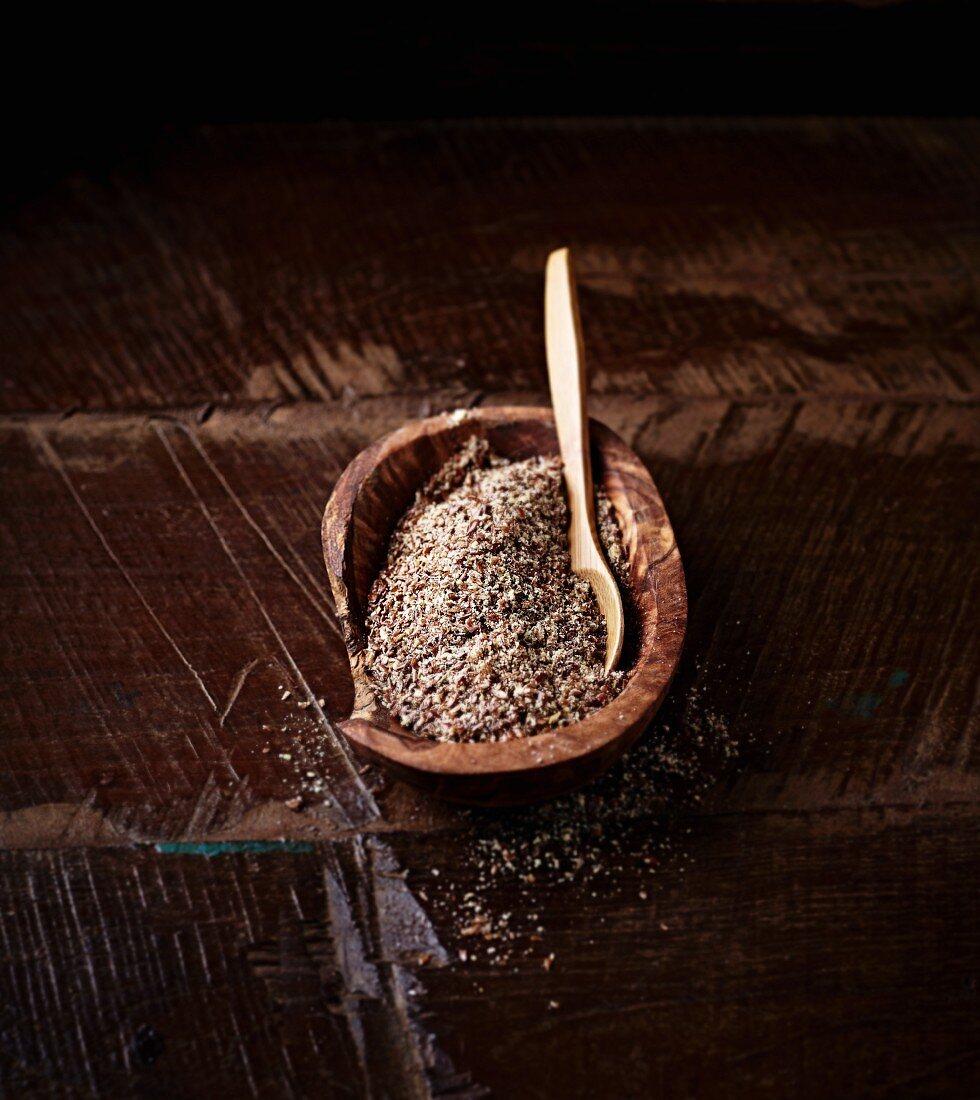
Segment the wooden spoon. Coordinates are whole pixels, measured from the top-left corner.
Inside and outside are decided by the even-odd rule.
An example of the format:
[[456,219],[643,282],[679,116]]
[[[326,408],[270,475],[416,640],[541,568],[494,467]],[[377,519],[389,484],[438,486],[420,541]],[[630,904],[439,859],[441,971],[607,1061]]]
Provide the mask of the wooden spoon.
[[584,354],[575,284],[568,248],[562,248],[551,253],[546,266],[545,325],[547,361],[551,396],[571,516],[569,534],[572,570],[590,583],[606,625],[605,672],[609,672],[619,661],[624,639],[624,612],[619,588],[599,544],[596,522],[588,424]]

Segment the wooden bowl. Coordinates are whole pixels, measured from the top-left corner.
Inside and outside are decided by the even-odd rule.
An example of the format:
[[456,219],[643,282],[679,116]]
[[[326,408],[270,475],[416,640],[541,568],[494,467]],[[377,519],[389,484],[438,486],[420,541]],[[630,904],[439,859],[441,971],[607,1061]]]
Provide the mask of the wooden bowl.
[[365,614],[370,587],[383,565],[390,534],[424,482],[475,433],[486,437],[495,451],[514,460],[559,453],[550,409],[513,407],[461,411],[407,424],[360,453],[344,471],[327,505],[322,526],[324,556],[350,660],[355,690],[354,713],[340,726],[358,756],[385,767],[393,775],[448,800],[477,805],[518,805],[550,797],[588,782],[602,772],[637,739],[663,700],[678,662],[686,625],[686,592],[679,550],[659,492],[638,456],[609,428],[594,420],[590,422],[595,482],[606,490],[617,513],[629,558],[629,591],[625,593],[627,637],[619,667],[630,672],[625,687],[613,701],[581,721],[531,737],[503,742],[449,743],[432,741],[401,726],[376,698],[364,668]]

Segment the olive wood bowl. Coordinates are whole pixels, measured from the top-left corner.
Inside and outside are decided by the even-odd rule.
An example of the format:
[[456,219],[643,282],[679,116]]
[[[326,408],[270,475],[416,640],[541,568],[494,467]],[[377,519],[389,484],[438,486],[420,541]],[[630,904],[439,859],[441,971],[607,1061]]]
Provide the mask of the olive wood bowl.
[[425,481],[475,433],[486,437],[494,451],[512,460],[559,453],[551,410],[541,408],[505,407],[460,411],[406,424],[360,453],[343,472],[326,507],[322,527],[324,557],[349,656],[355,691],[353,715],[339,725],[358,757],[380,765],[397,777],[450,801],[487,806],[517,805],[548,798],[583,784],[598,776],[638,738],[664,699],[680,656],[686,623],[687,604],[682,562],[660,494],[638,456],[608,426],[590,420],[595,483],[606,491],[616,511],[628,555],[627,636],[619,666],[628,672],[627,682],[618,697],[582,720],[535,736],[502,742],[456,743],[436,742],[409,730],[393,719],[376,697],[364,668],[365,616],[369,591],[383,564],[391,533]]

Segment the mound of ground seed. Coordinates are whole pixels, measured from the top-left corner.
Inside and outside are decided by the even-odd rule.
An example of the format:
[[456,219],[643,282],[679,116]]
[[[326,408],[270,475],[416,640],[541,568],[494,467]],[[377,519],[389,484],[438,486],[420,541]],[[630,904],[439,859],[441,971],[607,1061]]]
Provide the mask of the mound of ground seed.
[[[490,452],[485,440],[474,438],[426,484],[394,531],[385,564],[371,590],[368,603],[366,668],[379,698],[405,727],[439,741],[503,740],[531,735],[578,720],[611,700],[622,687],[624,672],[604,673],[605,625],[589,583],[572,574],[567,534],[569,518],[559,460],[539,457],[512,463]],[[600,536],[614,571],[621,576],[626,563],[621,536],[608,501],[600,501]]]

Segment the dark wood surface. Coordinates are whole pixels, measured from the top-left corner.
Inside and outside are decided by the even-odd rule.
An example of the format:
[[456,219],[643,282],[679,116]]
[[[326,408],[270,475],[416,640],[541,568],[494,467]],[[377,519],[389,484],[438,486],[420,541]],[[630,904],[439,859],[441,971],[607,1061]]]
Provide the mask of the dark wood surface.
[[[10,1095],[503,1096],[971,1097],[980,1094],[980,776],[976,713],[980,595],[976,533],[980,127],[972,122],[553,122],[205,130],[164,140],[108,173],[72,176],[4,216],[0,273],[3,714],[0,724],[0,1091]],[[678,677],[649,734],[593,788],[542,809],[484,812],[449,809],[352,761],[334,723],[349,714],[353,690],[319,549],[319,514],[342,468],[367,444],[410,418],[462,406],[543,403],[541,271],[548,250],[566,242],[576,249],[597,416],[622,435],[653,471],[677,535],[688,580],[691,619]],[[307,687],[323,708],[297,706]]]

